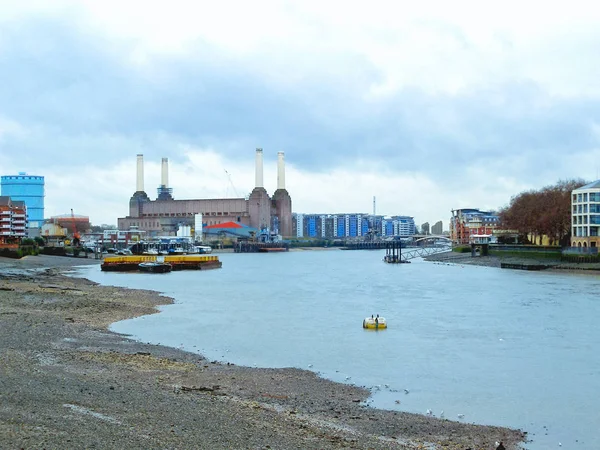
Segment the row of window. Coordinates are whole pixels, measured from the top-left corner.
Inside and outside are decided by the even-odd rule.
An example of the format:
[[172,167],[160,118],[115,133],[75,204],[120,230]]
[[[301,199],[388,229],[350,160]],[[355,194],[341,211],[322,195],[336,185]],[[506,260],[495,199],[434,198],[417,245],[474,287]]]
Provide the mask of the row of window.
[[[588,201],[588,193],[581,193],[577,194],[572,194],[573,199],[573,203],[589,202]],[[593,193],[589,193],[589,201],[592,202],[600,202],[600,192],[591,192]]]
[[[583,204],[578,205],[574,205],[572,206],[573,212],[573,214],[583,214],[588,213],[588,204]],[[600,213],[600,204],[589,204],[589,212],[592,213]]]
[[[583,225],[588,224],[588,218],[587,214],[582,216],[573,216],[572,224],[579,224],[577,225],[585,224]],[[589,215],[589,223],[592,224],[600,224],[600,215]]]
[[[588,227],[573,227],[573,236],[578,237],[587,237],[588,235]],[[590,226],[592,227],[589,227],[589,236],[593,236],[594,237],[599,236],[599,227],[594,226]]]

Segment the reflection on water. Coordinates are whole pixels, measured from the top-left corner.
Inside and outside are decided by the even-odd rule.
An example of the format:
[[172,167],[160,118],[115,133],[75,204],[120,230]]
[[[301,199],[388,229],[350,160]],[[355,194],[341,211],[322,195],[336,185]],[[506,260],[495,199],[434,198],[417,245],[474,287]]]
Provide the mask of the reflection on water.
[[[372,406],[423,413],[428,409],[451,420],[511,426],[527,430],[532,441],[526,448],[543,449],[563,444],[563,448],[600,448],[600,438],[596,430],[600,415],[595,400],[600,393],[600,359],[597,355],[600,332],[596,322],[600,314],[600,277],[514,271],[483,267],[455,266],[416,261],[412,264],[392,265],[382,263],[383,251],[332,251],[267,254],[222,254],[223,269],[204,272],[174,272],[167,275],[103,273],[96,267],[85,269],[88,277],[101,283],[158,290],[176,298],[176,304],[163,307],[163,313],[113,324],[113,330],[133,335],[140,340],[201,352],[210,358],[251,366],[276,367],[291,366],[313,370],[336,381],[351,382],[373,388]],[[375,332],[362,329],[363,318],[377,313],[386,318],[389,329]]]

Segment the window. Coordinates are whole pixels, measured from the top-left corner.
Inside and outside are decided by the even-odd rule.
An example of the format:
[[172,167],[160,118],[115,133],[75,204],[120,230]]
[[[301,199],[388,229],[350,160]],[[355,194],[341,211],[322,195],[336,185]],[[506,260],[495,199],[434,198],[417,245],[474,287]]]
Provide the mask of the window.
[[582,202],[582,194],[580,193],[581,194],[577,194],[577,200],[578,202]]
[[588,211],[588,206],[589,205],[585,204],[583,206],[583,213],[587,213]]
[[590,193],[589,196],[589,201],[594,202],[600,202],[600,192],[595,192],[597,193]]
[[589,216],[590,218],[589,223],[592,224],[596,224],[600,225],[600,215],[597,215],[593,214]]
[[586,202],[588,201],[588,195],[589,194],[585,193],[583,195],[583,201]]
[[578,211],[577,211],[580,215],[582,212],[582,205],[578,205]]

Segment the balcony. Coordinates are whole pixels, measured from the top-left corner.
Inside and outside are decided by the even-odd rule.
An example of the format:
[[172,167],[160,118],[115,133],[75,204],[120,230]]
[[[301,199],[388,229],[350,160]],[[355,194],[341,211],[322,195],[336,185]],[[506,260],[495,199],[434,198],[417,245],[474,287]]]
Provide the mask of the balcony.
[[13,216],[13,218],[18,218],[23,219],[27,216],[25,214],[19,213],[14,213]]
[[0,217],[3,217],[8,216],[8,217],[12,216],[12,211],[8,210],[3,210],[1,211],[0,212]]

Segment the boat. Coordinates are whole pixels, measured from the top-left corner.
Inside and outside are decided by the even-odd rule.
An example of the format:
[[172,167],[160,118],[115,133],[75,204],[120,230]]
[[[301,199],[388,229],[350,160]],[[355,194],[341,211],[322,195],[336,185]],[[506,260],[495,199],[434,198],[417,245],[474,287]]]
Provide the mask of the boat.
[[368,317],[363,320],[363,328],[368,329],[386,329],[387,327],[386,319],[378,316],[376,317],[370,316],[372,317]]
[[286,252],[287,250],[287,248],[283,247],[259,247],[258,250],[258,252]]
[[166,273],[172,271],[172,265],[167,263],[161,262],[143,262],[138,264],[138,267],[141,272],[156,273]]

